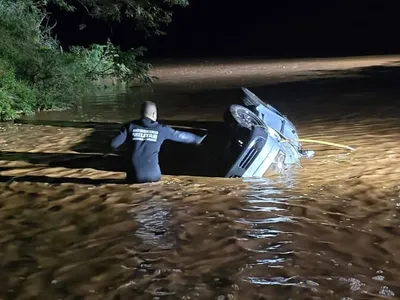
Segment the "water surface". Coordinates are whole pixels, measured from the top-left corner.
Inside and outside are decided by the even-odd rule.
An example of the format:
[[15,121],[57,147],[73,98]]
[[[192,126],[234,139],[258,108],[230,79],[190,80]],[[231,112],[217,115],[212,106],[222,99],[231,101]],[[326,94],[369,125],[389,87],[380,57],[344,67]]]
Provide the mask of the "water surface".
[[[73,111],[40,113],[17,124],[1,124],[0,129],[0,299],[344,299],[396,299],[400,293],[399,274],[400,193],[399,176],[400,135],[397,104],[400,93],[396,85],[398,57],[320,61],[238,62],[157,67],[155,73],[163,79],[152,88],[108,89],[83,100],[81,107]],[[167,122],[202,127],[217,126],[227,105],[240,102],[238,86],[244,84],[288,116],[298,128],[300,137],[325,140],[355,147],[355,152],[319,145],[305,144],[306,148],[318,150],[313,160],[303,160],[286,175],[256,180],[232,179],[166,175],[158,184],[126,185],[118,181],[125,176],[116,166],[117,157],[102,157],[109,139],[124,121],[136,117],[141,101],[149,99],[158,102],[160,118]],[[184,146],[175,152],[163,154],[178,165],[185,151],[193,150]]]

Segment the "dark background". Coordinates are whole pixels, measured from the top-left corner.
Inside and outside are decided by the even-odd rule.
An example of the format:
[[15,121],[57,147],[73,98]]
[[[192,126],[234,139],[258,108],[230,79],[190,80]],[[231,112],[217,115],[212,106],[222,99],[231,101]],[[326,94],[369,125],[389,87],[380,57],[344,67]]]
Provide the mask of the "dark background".
[[[114,24],[91,20],[84,10],[73,13],[60,12],[53,9],[53,15],[58,21],[56,32],[64,47],[75,44],[87,45],[91,43],[104,43],[108,36],[123,49],[142,45],[148,48],[146,56],[150,58],[178,58],[243,56],[264,57],[307,57],[340,56],[381,54],[394,54],[400,52],[400,41],[399,37],[400,21],[398,9],[395,1],[331,1],[327,0],[313,1],[285,0],[279,1],[257,0],[192,0],[189,7],[176,9],[172,23],[165,28],[167,35],[144,38],[142,33],[132,31],[133,23]],[[87,24],[85,30],[79,30],[79,24]]]

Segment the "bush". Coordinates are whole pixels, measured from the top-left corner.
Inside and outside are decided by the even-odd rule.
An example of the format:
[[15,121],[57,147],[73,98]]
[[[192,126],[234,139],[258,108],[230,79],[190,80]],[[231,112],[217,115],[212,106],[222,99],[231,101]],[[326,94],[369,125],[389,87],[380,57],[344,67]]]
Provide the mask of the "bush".
[[11,119],[22,113],[27,113],[37,110],[57,108],[67,108],[75,105],[81,97],[103,79],[111,77],[115,80],[124,81],[138,81],[146,83],[152,82],[152,78],[147,75],[151,65],[136,61],[138,57],[143,55],[144,48],[133,49],[127,52],[123,52],[109,42],[105,45],[96,45],[86,48],[75,46],[65,53],[61,48],[57,40],[51,37],[49,26],[42,26],[42,22],[47,18],[46,12],[39,9],[29,0],[1,0],[0,5],[0,77],[0,120]]
[[24,71],[23,77],[28,79],[38,92],[37,98],[36,109],[40,110],[54,108],[66,108],[75,104],[77,100],[81,98],[92,86],[90,79],[82,68],[81,58],[69,53],[58,53],[49,49],[41,49],[38,54]]
[[138,61],[137,58],[143,55],[145,49],[141,47],[124,52],[114,45],[108,40],[105,45],[100,45],[96,44],[92,45],[88,48],[81,47],[79,46],[71,47],[71,52],[82,58],[82,66],[88,76],[94,81],[99,81],[106,78],[113,78],[123,82],[136,81],[147,83],[152,83],[154,77],[148,76],[148,72],[151,68],[151,65]]
[[16,79],[14,70],[3,61],[0,60],[0,120],[10,120],[16,117],[20,113],[28,113],[34,110],[36,103],[36,99],[37,91],[26,84]]
[[47,35],[47,29],[40,26],[45,14],[28,5],[26,1],[3,1],[0,4],[0,50],[1,94],[0,120],[15,118],[18,114],[31,112],[37,110],[53,108],[67,108],[90,87],[90,81],[80,66],[81,57],[68,53],[62,53],[56,40]]

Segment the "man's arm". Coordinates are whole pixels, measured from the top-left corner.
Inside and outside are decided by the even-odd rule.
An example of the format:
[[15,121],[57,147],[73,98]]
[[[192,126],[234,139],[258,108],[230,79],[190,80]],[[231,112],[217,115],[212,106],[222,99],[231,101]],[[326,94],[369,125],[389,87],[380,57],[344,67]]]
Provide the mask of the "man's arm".
[[127,129],[125,125],[120,129],[120,131],[111,141],[111,146],[114,150],[121,146],[126,140],[127,136]]
[[199,144],[202,142],[206,135],[204,136],[199,136],[189,132],[182,131],[176,130],[170,127],[171,126],[164,125],[165,135],[165,140],[171,140],[177,142],[191,144]]

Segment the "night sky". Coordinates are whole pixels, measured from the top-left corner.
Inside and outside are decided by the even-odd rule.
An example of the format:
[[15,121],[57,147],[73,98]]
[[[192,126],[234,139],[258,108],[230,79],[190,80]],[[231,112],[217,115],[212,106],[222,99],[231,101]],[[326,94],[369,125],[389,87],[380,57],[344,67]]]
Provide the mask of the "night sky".
[[[147,57],[158,58],[177,57],[175,58],[244,56],[263,57],[311,57],[386,54],[400,53],[400,41],[399,37],[400,19],[395,1],[292,1],[244,0],[240,1],[230,0],[192,0],[190,6],[176,10],[172,23],[165,29],[167,36],[157,36],[145,39],[141,33],[131,32],[132,24],[108,24],[92,20],[82,11],[78,13],[62,13],[54,11],[58,24],[56,33],[64,46],[75,44],[103,43],[109,37],[123,48],[143,45],[148,48]],[[88,26],[83,30],[77,29],[82,22]]]

